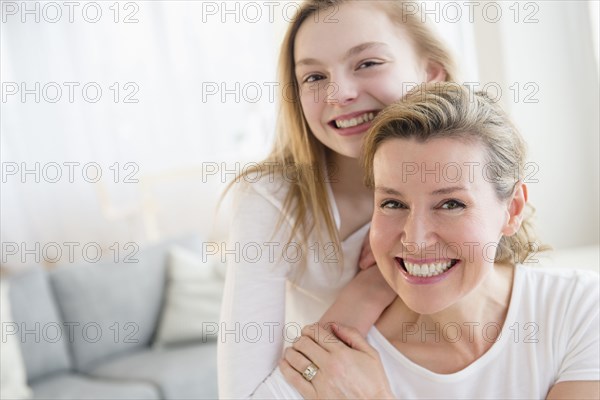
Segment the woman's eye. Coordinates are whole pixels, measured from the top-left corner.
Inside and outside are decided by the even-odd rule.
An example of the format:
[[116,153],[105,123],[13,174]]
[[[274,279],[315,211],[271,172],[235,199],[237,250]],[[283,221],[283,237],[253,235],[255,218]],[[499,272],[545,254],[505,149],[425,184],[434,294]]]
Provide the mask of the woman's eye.
[[380,204],[380,208],[385,209],[402,209],[407,207],[404,204],[394,200],[385,200]]
[[443,209],[452,210],[458,209],[462,209],[466,206],[462,203],[456,200],[449,200],[445,202],[441,205],[442,210]]

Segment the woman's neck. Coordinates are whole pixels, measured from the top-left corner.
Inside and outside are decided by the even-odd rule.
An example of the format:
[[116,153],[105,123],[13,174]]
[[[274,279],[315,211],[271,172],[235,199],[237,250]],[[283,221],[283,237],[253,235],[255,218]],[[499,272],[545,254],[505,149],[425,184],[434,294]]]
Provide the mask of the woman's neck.
[[[504,324],[508,310],[512,291],[512,285],[514,274],[514,265],[495,265],[493,269],[483,282],[475,289],[452,306],[434,314],[425,315],[416,313],[408,308],[399,297],[384,313],[377,323],[377,327],[386,338],[400,350],[406,349],[412,344],[422,349],[423,345],[434,344],[436,351],[440,351],[440,346],[452,351],[465,355],[472,361],[478,358],[489,349],[496,340]],[[455,339],[460,336],[460,340]]]

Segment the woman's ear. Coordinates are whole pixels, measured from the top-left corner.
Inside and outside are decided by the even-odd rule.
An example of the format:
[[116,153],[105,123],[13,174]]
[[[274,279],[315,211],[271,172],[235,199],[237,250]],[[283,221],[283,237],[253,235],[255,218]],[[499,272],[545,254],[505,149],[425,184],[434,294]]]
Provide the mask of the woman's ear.
[[502,231],[504,236],[511,236],[515,234],[521,226],[524,216],[525,205],[526,205],[528,198],[527,186],[521,181],[517,181],[513,194],[508,204],[507,212],[509,217]]
[[441,82],[446,81],[447,73],[444,67],[440,64],[436,62],[430,60],[428,61],[426,70],[427,74],[427,82]]

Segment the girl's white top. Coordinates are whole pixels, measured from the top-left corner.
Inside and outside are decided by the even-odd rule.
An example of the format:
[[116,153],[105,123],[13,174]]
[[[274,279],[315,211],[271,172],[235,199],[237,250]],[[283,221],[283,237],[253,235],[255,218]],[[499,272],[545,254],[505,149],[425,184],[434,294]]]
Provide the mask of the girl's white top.
[[[307,244],[297,239],[289,240],[292,218],[285,215],[280,229],[276,230],[277,224],[283,214],[283,203],[290,184],[267,174],[256,182],[243,182],[233,189],[233,202],[229,238],[221,258],[227,263],[227,274],[220,321],[218,342],[218,370],[219,394],[221,398],[248,398],[273,379],[278,379],[271,375],[275,369],[284,349],[298,336],[303,326],[318,321],[335,299],[339,291],[354,277],[358,270],[358,258],[369,224],[362,227],[342,242],[339,250],[325,232],[320,241],[314,233]],[[331,189],[327,182],[328,194],[335,222],[339,230],[340,218]]]

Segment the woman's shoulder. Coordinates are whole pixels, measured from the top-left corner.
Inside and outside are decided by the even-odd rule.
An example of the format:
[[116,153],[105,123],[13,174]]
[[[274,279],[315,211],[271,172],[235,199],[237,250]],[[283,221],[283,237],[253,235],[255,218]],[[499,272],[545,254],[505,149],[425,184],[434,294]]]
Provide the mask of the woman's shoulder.
[[600,283],[600,275],[593,271],[575,266],[557,266],[542,259],[537,262],[529,264],[518,264],[516,268],[518,269],[525,279],[525,281],[531,284],[544,284],[544,286],[554,287],[555,289],[564,288],[577,288],[598,286]]
[[600,299],[600,277],[597,272],[576,268],[549,266],[542,263],[537,263],[530,266],[526,265],[517,265],[518,290],[521,298],[530,302],[539,313],[543,314],[554,315],[558,312],[563,315],[585,314],[598,313],[598,303]]

